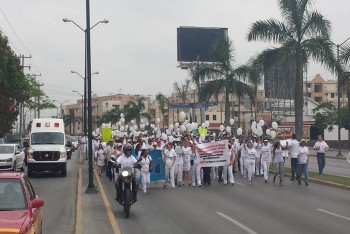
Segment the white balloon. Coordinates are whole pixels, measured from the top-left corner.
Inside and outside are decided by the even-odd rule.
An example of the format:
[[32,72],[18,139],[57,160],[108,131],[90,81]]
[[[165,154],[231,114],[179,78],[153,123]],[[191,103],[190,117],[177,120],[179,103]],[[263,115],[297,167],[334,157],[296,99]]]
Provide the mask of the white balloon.
[[208,128],[210,124],[210,122],[208,121],[205,122],[205,127]]
[[157,118],[156,121],[156,123],[160,123],[160,118]]
[[230,134],[231,134],[231,127],[229,126],[226,127],[226,132]]
[[194,123],[194,129],[198,129],[198,123]]
[[173,136],[169,136],[169,142],[173,142],[174,141],[174,137]]
[[224,125],[220,125],[219,129],[220,129],[221,132],[225,130],[225,129]]
[[120,115],[121,118],[124,118],[124,114],[122,112]]
[[256,126],[257,124],[256,120],[255,122],[254,120],[252,123],[252,126]]
[[175,125],[175,128],[177,128],[179,127],[179,123],[177,123],[179,122],[175,123],[174,127]]
[[187,121],[186,119],[184,123],[186,124],[189,123],[188,119]]
[[205,135],[202,133],[200,136],[201,141],[205,141]]
[[205,128],[205,123],[202,123],[201,126],[203,128]]
[[267,135],[270,135],[271,131],[270,129],[267,129],[266,132]]
[[276,136],[276,132],[275,131],[271,131],[270,134],[271,138],[275,138]]
[[252,132],[256,131],[257,130],[256,126],[252,125],[251,128]]
[[186,131],[186,126],[185,125],[181,125],[181,131],[184,132]]
[[154,131],[155,132],[158,130],[155,126]]
[[180,120],[184,120],[186,116],[185,112],[181,111],[179,114],[179,118]]
[[149,126],[149,122],[146,122],[146,126]]
[[242,135],[243,131],[242,128],[238,128],[237,131],[237,135],[240,135],[238,136]]
[[261,126],[264,126],[265,123],[264,120],[260,120],[259,122]]
[[128,125],[125,125],[125,130],[127,131],[129,127]]
[[263,130],[262,129],[258,129],[257,134],[258,136],[262,136],[263,134]]
[[233,125],[234,123],[234,119],[230,119],[230,124]]
[[136,122],[133,120],[131,120],[130,123],[133,124]]
[[140,123],[143,124],[144,120],[142,119],[140,119]]
[[278,129],[278,125],[277,122],[273,122],[272,124],[272,128],[276,130]]
[[104,122],[102,125],[102,128],[106,128],[106,124]]
[[261,125],[257,125],[257,130],[260,130],[258,131],[262,130],[262,126]]
[[125,118],[122,117],[120,120],[121,123],[125,123]]
[[125,130],[124,126],[121,126],[120,128],[120,132],[121,130],[122,132]]
[[170,130],[173,130],[174,129],[174,125],[172,124],[170,124],[169,127]]
[[156,125],[152,124],[149,126],[153,129],[156,127],[154,126]]
[[167,140],[167,135],[164,133],[162,133],[161,137],[163,140]]

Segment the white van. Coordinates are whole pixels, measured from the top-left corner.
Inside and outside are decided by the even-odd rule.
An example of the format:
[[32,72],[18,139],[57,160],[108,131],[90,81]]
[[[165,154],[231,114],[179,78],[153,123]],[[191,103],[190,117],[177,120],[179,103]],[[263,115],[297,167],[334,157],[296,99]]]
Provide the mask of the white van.
[[47,119],[33,119],[31,128],[30,139],[29,144],[30,142],[29,154],[27,164],[28,177],[32,177],[33,172],[46,171],[53,171],[58,172],[60,171],[62,176],[65,177],[67,173],[67,155],[65,145],[65,137],[64,124],[62,119],[46,118]]

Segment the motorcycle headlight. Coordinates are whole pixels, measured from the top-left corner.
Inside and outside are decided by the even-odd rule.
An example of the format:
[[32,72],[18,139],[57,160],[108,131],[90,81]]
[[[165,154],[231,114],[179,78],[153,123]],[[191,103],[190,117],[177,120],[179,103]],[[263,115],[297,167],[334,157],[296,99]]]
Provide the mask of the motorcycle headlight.
[[9,158],[5,161],[8,162],[12,162],[13,159],[11,158]]
[[129,174],[129,172],[127,171],[122,171],[122,175],[123,177],[127,177]]

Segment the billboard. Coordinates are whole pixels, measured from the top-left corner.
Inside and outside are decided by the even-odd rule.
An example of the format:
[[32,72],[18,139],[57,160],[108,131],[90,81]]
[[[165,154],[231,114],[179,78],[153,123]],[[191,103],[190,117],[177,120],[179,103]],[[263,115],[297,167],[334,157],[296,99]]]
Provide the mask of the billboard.
[[202,62],[217,62],[215,58],[212,54],[213,45],[218,41],[223,39],[227,36],[228,32],[228,28],[219,28],[197,27],[178,27],[177,30],[177,61],[182,62],[193,62],[197,61]]
[[[276,131],[276,134],[277,138],[285,139],[289,139],[292,138],[292,135],[295,131],[295,125],[280,125]],[[303,125],[303,134],[302,138],[306,140],[310,140],[310,125]]]

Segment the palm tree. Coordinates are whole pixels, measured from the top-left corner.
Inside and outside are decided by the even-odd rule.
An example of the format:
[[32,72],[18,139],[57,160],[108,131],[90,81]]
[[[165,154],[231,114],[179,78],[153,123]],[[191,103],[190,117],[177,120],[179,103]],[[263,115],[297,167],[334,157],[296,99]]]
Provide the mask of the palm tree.
[[[176,92],[176,96],[180,98],[182,102],[182,104],[185,104],[186,102],[188,91],[190,89],[190,85],[191,81],[188,79],[186,79],[185,82],[180,84],[176,81],[175,82],[173,85],[174,91]],[[177,109],[177,118],[179,121],[179,109]]]
[[[166,96],[161,93],[158,93],[156,96],[156,101],[158,102],[160,110],[163,116],[168,112],[169,114],[169,108],[170,104],[169,100]],[[163,122],[163,130],[164,128],[164,120]]]
[[112,125],[117,123],[119,121],[120,117],[120,115],[122,112],[119,108],[118,106],[114,106],[113,109],[112,109],[108,111],[103,114],[102,118],[106,123],[111,122]]
[[141,118],[145,117],[150,120],[151,118],[150,114],[149,114],[145,112],[141,112],[145,109],[145,105],[144,103],[146,99],[146,98],[142,96],[139,97],[135,100],[137,101],[130,101],[127,106],[125,110],[124,108],[125,117],[125,121],[126,123],[132,121],[130,120],[135,119],[138,126],[140,126],[140,122]]
[[302,135],[303,113],[303,67],[306,66],[310,57],[324,65],[330,70],[335,71],[336,61],[332,49],[332,42],[330,41],[331,25],[329,21],[324,16],[318,12],[310,9],[311,0],[278,0],[278,4],[281,11],[283,21],[271,19],[255,22],[250,28],[247,37],[248,41],[270,41],[282,45],[277,48],[273,47],[265,50],[259,55],[257,59],[260,63],[262,69],[266,69],[274,63],[278,61],[285,63],[289,61],[295,62],[296,81],[294,98],[296,131],[297,139],[301,139]]
[[350,43],[346,44],[340,48],[340,61],[342,64],[343,70],[342,68],[342,73],[339,86],[342,87],[344,93],[346,93],[348,98],[348,102],[349,114],[350,112],[350,74],[349,70],[350,70],[348,65],[350,65]]
[[206,102],[213,96],[217,96],[221,93],[224,93],[225,97],[225,124],[229,125],[230,115],[230,95],[239,95],[239,98],[245,96],[248,92],[250,85],[249,85],[240,80],[249,76],[249,69],[245,64],[237,67],[233,67],[234,58],[232,42],[227,36],[226,38],[215,43],[213,50],[213,54],[218,62],[213,64],[204,64],[198,65],[195,72],[196,74],[192,76],[196,85],[200,84],[199,96],[200,102]]
[[[75,125],[76,123],[80,124],[82,120],[82,118],[78,116],[75,116],[74,111],[74,109],[70,109],[69,111],[69,115],[64,116],[64,119],[65,125],[69,124],[70,134],[71,135],[75,135]],[[73,128],[73,132],[72,130]]]

